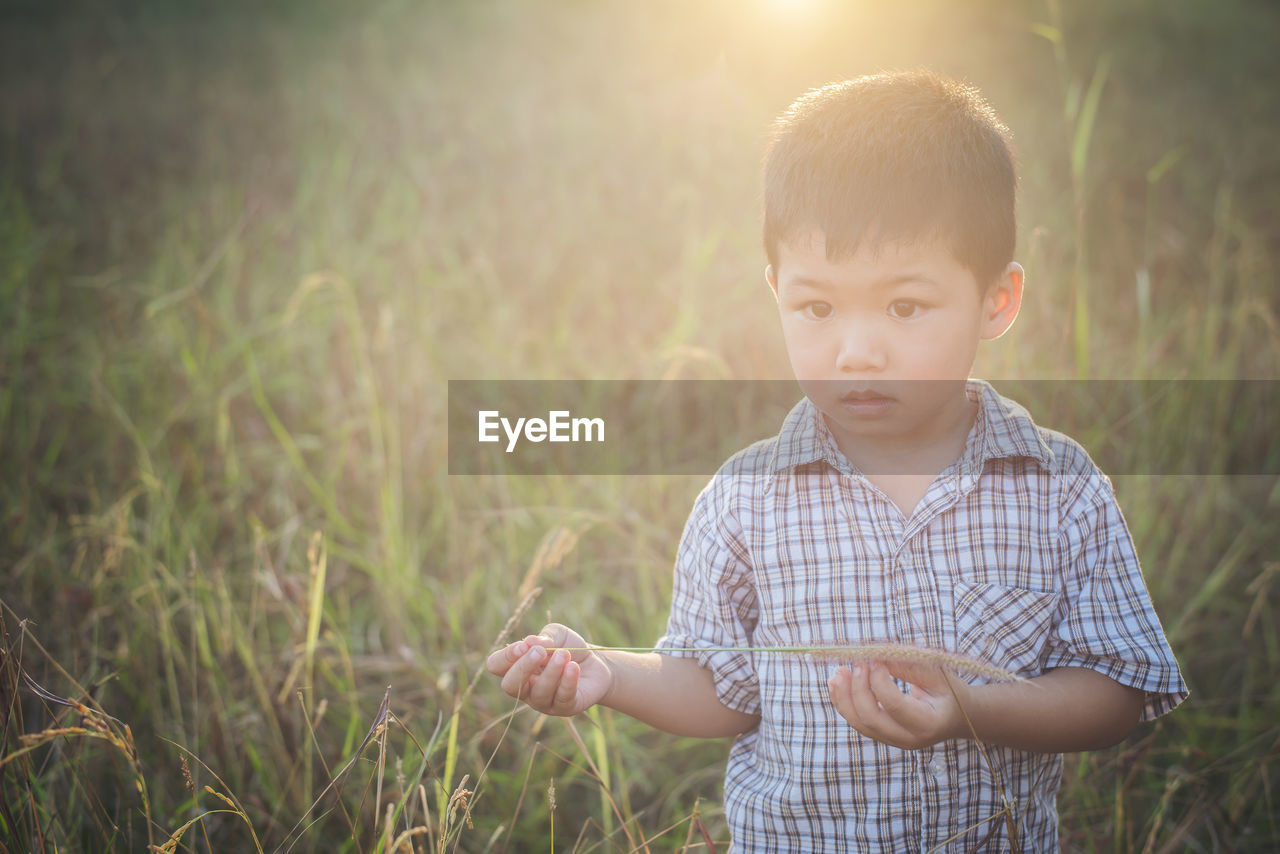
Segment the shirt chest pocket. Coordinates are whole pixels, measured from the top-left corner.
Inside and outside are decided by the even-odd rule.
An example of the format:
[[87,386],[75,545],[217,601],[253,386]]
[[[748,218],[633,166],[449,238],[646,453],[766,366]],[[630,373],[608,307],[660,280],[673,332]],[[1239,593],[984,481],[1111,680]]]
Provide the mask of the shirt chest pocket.
[[955,582],[953,590],[955,626],[959,652],[1027,677],[1039,675],[1042,671],[1041,663],[1057,609],[1059,594],[990,583]]

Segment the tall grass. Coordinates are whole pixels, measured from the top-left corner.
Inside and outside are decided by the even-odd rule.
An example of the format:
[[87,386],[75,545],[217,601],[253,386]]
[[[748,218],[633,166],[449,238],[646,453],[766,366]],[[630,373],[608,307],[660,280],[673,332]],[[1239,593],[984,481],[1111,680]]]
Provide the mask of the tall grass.
[[[765,4],[531,7],[519,4],[211,6],[147,3],[5,13],[5,164],[0,185],[0,598],[5,603],[0,687],[0,850],[486,850],[687,850],[725,839],[719,796],[726,744],[665,737],[608,711],[569,723],[519,709],[478,671],[496,639],[560,619],[602,645],[637,646],[662,633],[675,545],[701,477],[447,477],[445,382],[451,378],[786,377],[789,372],[759,270],[756,171],[764,124],[798,92],[841,75],[924,62],[986,89],[1021,143],[1027,304],[1015,330],[979,357],[987,377],[1277,378],[1276,227],[1264,176],[1271,124],[1215,133],[1240,107],[1269,117],[1271,54],[1252,45],[1280,27],[1280,16],[1251,5],[1143,7],[1173,46],[1166,48],[1106,3],[1071,4],[1056,21],[1046,9],[992,1],[964,13],[936,2],[927,16],[833,4],[815,24],[781,19]],[[1061,802],[1063,837],[1071,850],[1267,850],[1275,843],[1280,652],[1276,603],[1280,490],[1274,477],[1128,476],[1115,480],[1155,601],[1195,694],[1186,706],[1113,749],[1071,757]],[[1193,31],[1217,44],[1212,79],[1257,81],[1197,93],[1168,55]],[[1197,428],[1232,437],[1249,415],[1223,405]],[[1032,24],[1051,24],[1064,47],[1058,57]]]

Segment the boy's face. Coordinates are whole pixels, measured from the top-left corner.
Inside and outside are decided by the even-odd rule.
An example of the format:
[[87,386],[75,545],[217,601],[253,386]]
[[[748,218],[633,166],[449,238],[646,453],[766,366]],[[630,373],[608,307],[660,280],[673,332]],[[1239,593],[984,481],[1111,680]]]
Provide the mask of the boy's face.
[[765,275],[777,298],[785,342],[794,372],[806,394],[823,413],[842,451],[852,448],[909,451],[949,442],[959,430],[967,433],[974,412],[963,391],[980,340],[998,337],[1014,322],[1021,300],[1023,274],[1020,265],[1013,264],[985,290],[942,242],[896,243],[860,248],[854,255],[834,262],[827,259],[822,234],[781,244],[778,251],[778,271],[768,267]]

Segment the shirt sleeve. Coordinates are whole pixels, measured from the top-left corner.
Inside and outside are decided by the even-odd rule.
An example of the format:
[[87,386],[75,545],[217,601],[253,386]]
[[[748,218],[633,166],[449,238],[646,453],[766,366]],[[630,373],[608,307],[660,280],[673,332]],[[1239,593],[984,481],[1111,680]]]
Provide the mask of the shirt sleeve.
[[1060,530],[1060,553],[1065,573],[1066,591],[1059,608],[1057,623],[1050,637],[1046,667],[1078,666],[1096,670],[1120,683],[1145,691],[1142,720],[1149,720],[1171,711],[1190,694],[1154,609],[1143,578],[1132,539],[1108,479],[1097,471],[1092,475],[1067,475],[1076,482],[1067,488],[1079,491]]
[[698,497],[685,528],[675,563],[671,613],[665,635],[657,643],[654,650],[675,657],[691,657],[712,673],[717,697],[728,708],[748,714],[759,714],[760,706],[758,678],[750,652],[732,649],[750,646],[759,610],[750,563],[739,519],[722,508],[723,495],[737,478],[718,476]]

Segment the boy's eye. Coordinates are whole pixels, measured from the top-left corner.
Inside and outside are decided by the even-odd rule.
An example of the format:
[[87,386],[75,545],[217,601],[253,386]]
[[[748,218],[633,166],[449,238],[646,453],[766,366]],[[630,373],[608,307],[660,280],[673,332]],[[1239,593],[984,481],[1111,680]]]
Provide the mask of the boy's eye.
[[830,316],[832,312],[832,306],[824,302],[811,302],[806,304],[803,308],[804,312],[817,319],[824,319]]
[[899,319],[908,319],[916,315],[920,307],[918,303],[906,300],[899,300],[890,304],[889,309],[890,313],[895,317]]

